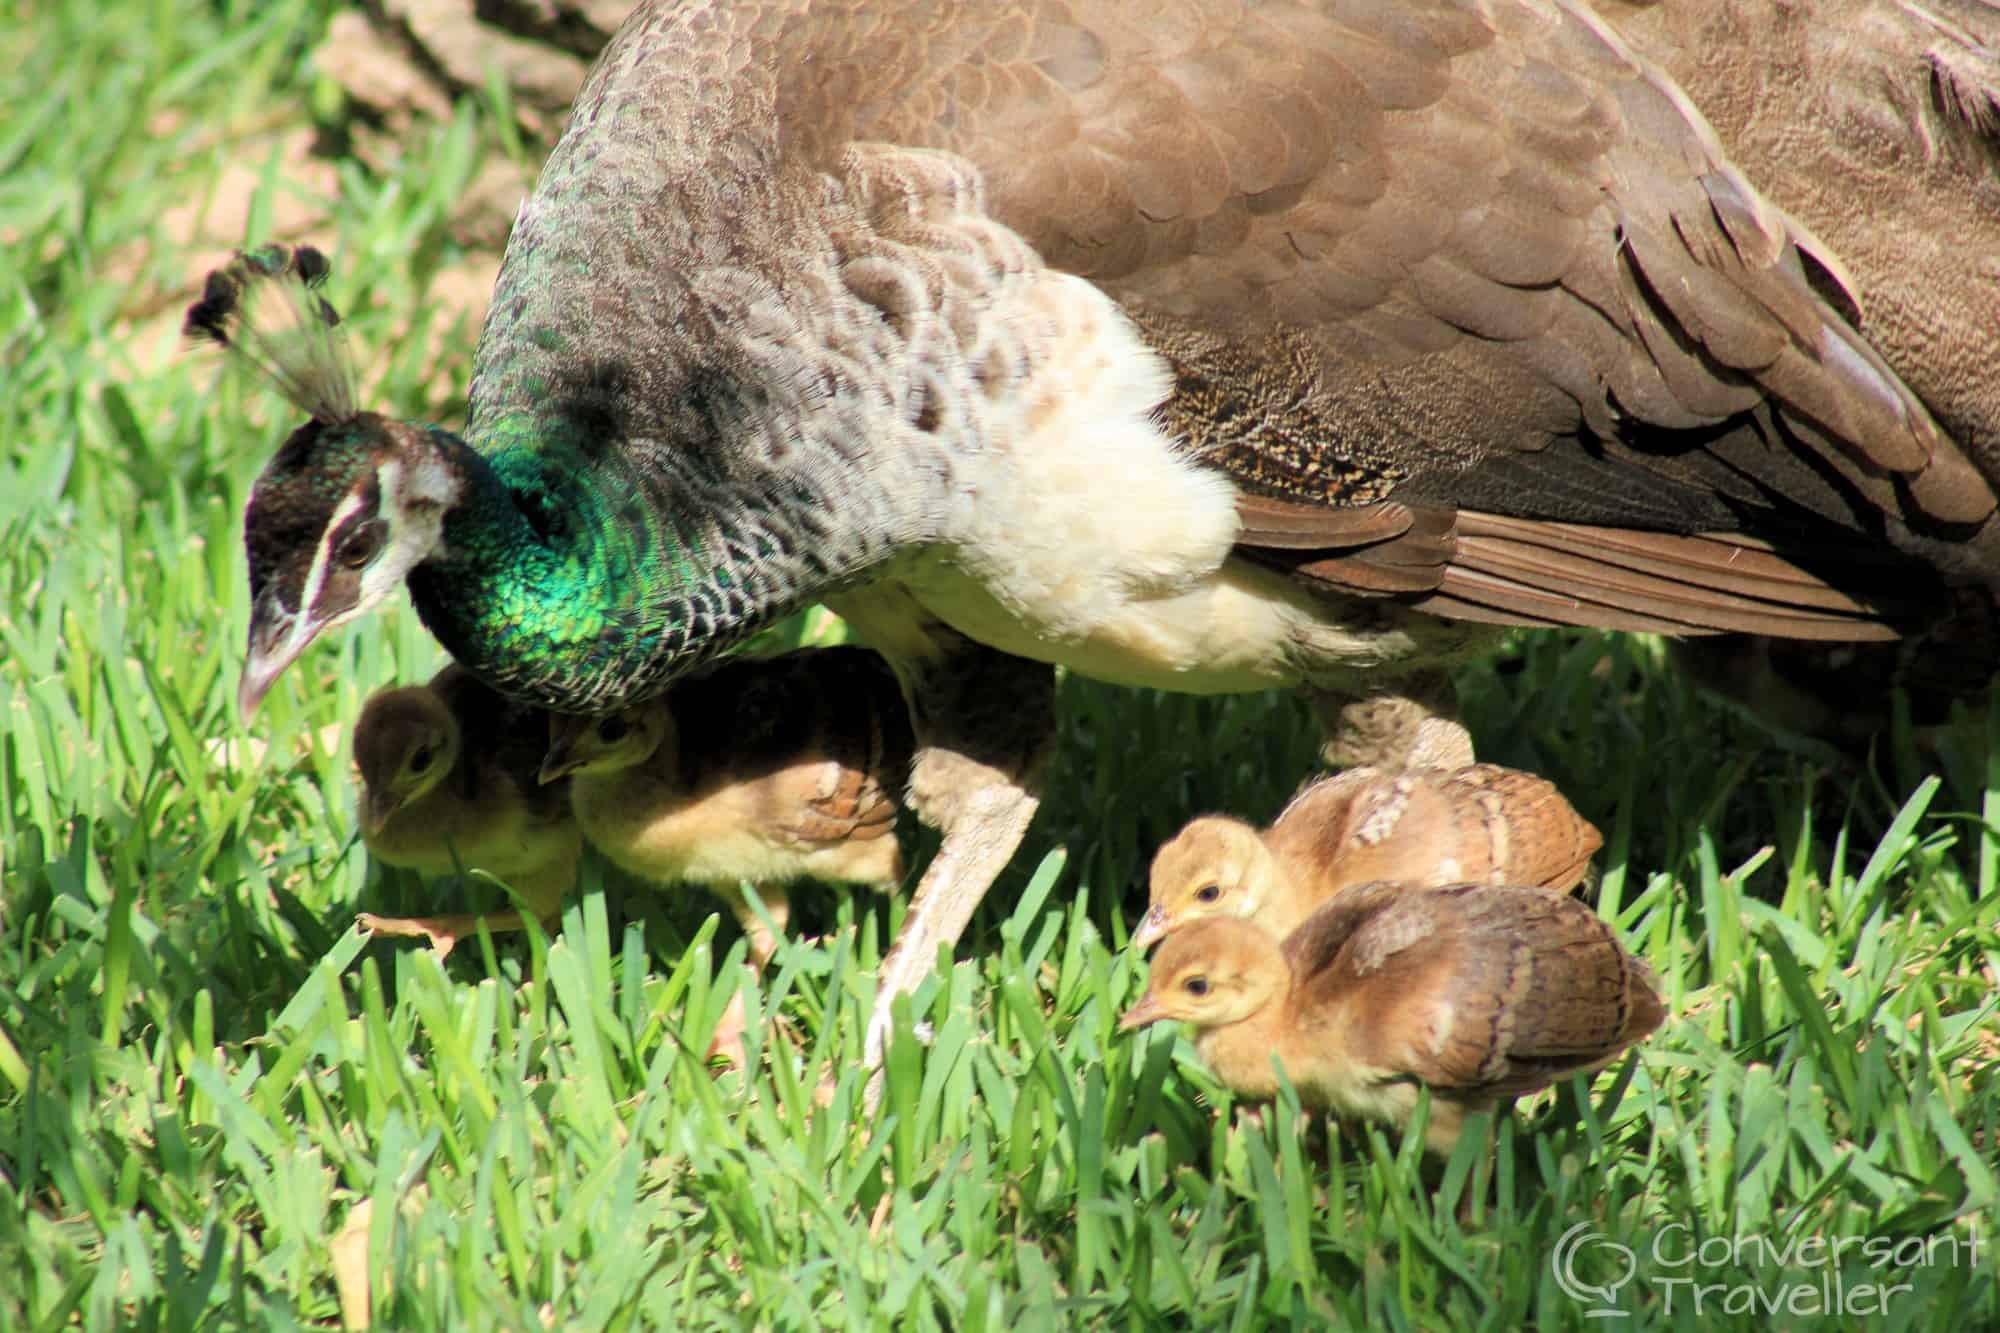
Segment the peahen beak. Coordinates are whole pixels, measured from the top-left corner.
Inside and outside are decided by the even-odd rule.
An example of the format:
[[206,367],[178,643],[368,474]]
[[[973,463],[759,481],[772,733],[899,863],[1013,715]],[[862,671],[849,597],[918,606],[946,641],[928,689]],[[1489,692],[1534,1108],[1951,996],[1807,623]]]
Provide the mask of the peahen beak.
[[296,660],[325,626],[310,616],[284,606],[272,591],[259,598],[252,609],[249,637],[249,654],[239,681],[238,700],[239,713],[246,724],[253,720],[264,698],[279,675]]

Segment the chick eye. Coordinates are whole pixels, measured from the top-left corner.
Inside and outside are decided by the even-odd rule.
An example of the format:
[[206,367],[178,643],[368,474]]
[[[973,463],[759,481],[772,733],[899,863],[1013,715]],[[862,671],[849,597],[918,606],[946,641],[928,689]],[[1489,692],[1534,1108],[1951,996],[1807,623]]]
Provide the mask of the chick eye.
[[429,768],[435,757],[433,749],[429,745],[419,749],[412,754],[410,762],[410,767],[413,772],[422,773]]
[[605,719],[599,723],[597,729],[600,739],[608,743],[614,743],[624,738],[630,730],[629,724],[622,718],[614,716]]
[[379,522],[370,522],[362,526],[342,540],[335,553],[336,562],[348,569],[358,570],[372,561],[380,549],[383,537],[383,528]]
[[1183,988],[1188,994],[1198,997],[1208,995],[1210,988],[1209,982],[1203,977],[1196,976],[1186,979],[1183,983]]
[[1205,904],[1211,904],[1219,900],[1220,894],[1219,885],[1211,883],[1203,886],[1197,890],[1195,896],[1198,901]]

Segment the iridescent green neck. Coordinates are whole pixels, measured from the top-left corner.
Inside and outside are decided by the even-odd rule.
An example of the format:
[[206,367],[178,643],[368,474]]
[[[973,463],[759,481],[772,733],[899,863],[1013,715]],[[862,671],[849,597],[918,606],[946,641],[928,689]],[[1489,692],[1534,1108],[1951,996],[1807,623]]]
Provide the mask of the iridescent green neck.
[[688,522],[661,477],[641,477],[612,449],[587,457],[548,425],[516,418],[499,424],[483,454],[441,431],[434,434],[465,481],[461,500],[445,516],[442,549],[411,571],[407,585],[423,622],[459,663],[511,696],[565,712],[603,714],[654,693],[671,678],[724,650],[794,605],[759,558],[768,543],[731,534],[721,524]]

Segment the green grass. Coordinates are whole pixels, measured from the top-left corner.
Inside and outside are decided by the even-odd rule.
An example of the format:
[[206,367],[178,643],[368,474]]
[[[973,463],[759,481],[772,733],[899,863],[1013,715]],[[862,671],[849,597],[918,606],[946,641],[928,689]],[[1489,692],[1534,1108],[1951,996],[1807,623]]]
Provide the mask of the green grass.
[[[742,942],[694,895],[646,891],[593,868],[556,938],[469,943],[443,968],[417,948],[361,940],[351,915],[434,900],[369,868],[353,836],[351,774],[319,729],[351,719],[369,688],[429,672],[438,653],[403,607],[319,647],[278,686],[249,740],[231,710],[246,612],[238,523],[249,480],[291,421],[282,405],[173,347],[174,294],[226,246],[311,209],[379,405],[456,420],[474,338],[426,304],[439,272],[460,260],[447,223],[454,194],[501,141],[480,105],[406,142],[404,170],[388,178],[342,163],[332,198],[294,188],[273,135],[332,105],[302,61],[328,16],[320,4],[106,4],[0,9],[0,401],[0,1329],[338,1326],[335,1254],[351,1256],[382,1327],[1282,1327],[1331,1319],[1369,1327],[1857,1327],[1857,1320],[1721,1306],[1818,1292],[1825,1254],[1714,1253],[1717,1237],[1903,1243],[1885,1259],[1851,1247],[1836,1265],[1841,1283],[1900,1282],[1880,1326],[1967,1329],[1998,1325],[2000,1029],[2000,738],[1967,723],[1927,762],[1904,734],[1882,779],[1755,728],[1687,689],[1651,641],[1541,636],[1465,672],[1461,684],[1484,754],[1555,778],[1607,835],[1596,901],[1659,972],[1673,1017],[1633,1060],[1527,1107],[1499,1127],[1499,1152],[1429,1167],[1381,1132],[1296,1135],[1289,1113],[1244,1120],[1171,1031],[1114,1032],[1144,973],[1122,950],[1151,849],[1199,810],[1269,817],[1312,760],[1312,729],[1292,700],[1160,698],[1067,681],[1062,755],[1042,818],[946,970],[914,997],[935,1043],[894,1042],[881,1114],[861,1115],[859,1057],[874,968],[901,908],[819,895],[752,1010],[763,1059],[748,1080],[711,1074],[699,1057],[742,970]],[[1559,1286],[1550,1258],[1574,1227],[1639,1252],[1611,1322]],[[190,243],[174,210],[216,208],[228,167],[255,184],[244,234]],[[1576,1249],[1574,1275],[1603,1286],[1625,1271],[1601,1242]],[[816,1110],[812,1089],[823,1069],[840,1071],[834,1106]],[[1696,1310],[1684,1276],[1723,1286]]]

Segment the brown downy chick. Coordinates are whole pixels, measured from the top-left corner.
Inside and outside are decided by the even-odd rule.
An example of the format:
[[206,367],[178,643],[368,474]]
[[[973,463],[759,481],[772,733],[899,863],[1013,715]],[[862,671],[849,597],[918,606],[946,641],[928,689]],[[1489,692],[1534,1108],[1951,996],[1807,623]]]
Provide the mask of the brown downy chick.
[[[359,817],[363,839],[378,861],[430,875],[448,875],[463,869],[482,869],[508,883],[542,921],[552,921],[576,878],[582,840],[569,810],[567,785],[544,786],[537,780],[548,724],[542,711],[510,702],[456,665],[448,665],[426,685],[381,690],[369,697],[353,730],[353,755],[363,783]],[[376,933],[426,936],[441,958],[478,925],[472,914],[390,919],[363,912],[357,920]],[[489,930],[521,929],[521,913],[512,910],[485,916]]]
[[1608,924],[1577,900],[1529,887],[1457,885],[1433,890],[1382,882],[1349,888],[1330,901],[1281,944],[1255,922],[1225,915],[1191,923],[1169,936],[1152,965],[1148,991],[1119,1022],[1123,1031],[1168,1018],[1194,1024],[1199,1055],[1223,1082],[1245,1097],[1270,1098],[1277,1092],[1274,1056],[1308,1106],[1406,1127],[1423,1086],[1432,1092],[1426,1145],[1441,1155],[1455,1146],[1465,1116],[1602,1065],[1654,1030],[1665,1016],[1648,968],[1624,949]]
[[1282,940],[1332,895],[1349,886],[1383,880],[1429,887],[1455,883],[1512,884],[1569,892],[1580,880],[1603,839],[1550,782],[1530,774],[1488,763],[1453,770],[1357,768],[1313,783],[1297,794],[1266,832],[1226,816],[1207,816],[1194,820],[1157,852],[1151,869],[1149,910],[1131,939],[1142,950],[1182,923],[1217,914],[1248,917]]
[[[780,931],[789,919],[788,883],[804,876],[891,892],[903,881],[904,861],[895,833],[899,792],[907,781],[914,744],[906,705],[894,675],[876,653],[844,645],[765,659],[738,659],[678,684],[666,695],[604,718],[553,718],[543,778],[571,777],[573,810],[586,838],[622,869],[654,883],[697,883],[724,900],[748,938],[751,965],[760,978],[776,947],[776,937],[751,907],[740,886],[749,881]],[[717,1034],[715,1045],[739,1061],[742,1008],[739,996]]]

